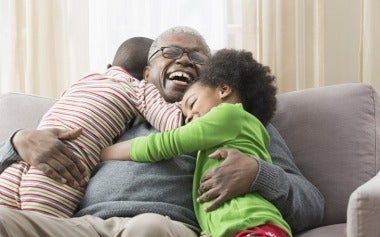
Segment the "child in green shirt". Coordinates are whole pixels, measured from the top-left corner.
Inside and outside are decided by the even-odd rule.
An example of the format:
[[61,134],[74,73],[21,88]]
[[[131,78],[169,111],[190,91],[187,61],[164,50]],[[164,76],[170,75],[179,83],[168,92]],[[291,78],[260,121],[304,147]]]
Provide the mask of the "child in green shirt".
[[281,237],[292,236],[290,228],[276,207],[257,193],[252,193],[229,200],[215,210],[210,212],[205,211],[207,203],[200,204],[196,201],[198,188],[203,174],[210,169],[221,164],[220,160],[208,158],[214,151],[221,147],[235,148],[254,157],[272,162],[267,148],[270,141],[265,126],[273,116],[276,105],[276,88],[273,84],[275,79],[270,73],[270,69],[254,60],[250,52],[224,49],[215,53],[206,66],[199,80],[188,89],[181,102],[181,107],[186,119],[186,125],[170,131],[137,138],[105,148],[100,155],[103,160],[130,160],[148,162],[154,162],[171,158],[176,155],[199,150],[198,154],[193,183],[193,202],[197,219],[204,234],[214,237],[232,236],[236,237],[251,236],[260,236]]

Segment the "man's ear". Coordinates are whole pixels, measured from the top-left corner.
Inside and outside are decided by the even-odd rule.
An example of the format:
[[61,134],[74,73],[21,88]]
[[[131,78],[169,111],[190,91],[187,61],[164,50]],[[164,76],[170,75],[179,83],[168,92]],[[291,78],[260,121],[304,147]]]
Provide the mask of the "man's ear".
[[145,79],[149,78],[149,75],[151,67],[152,66],[148,65],[144,67],[143,72],[143,79],[147,80]]
[[226,84],[221,84],[223,85],[218,86],[219,94],[220,98],[223,100],[229,97],[232,93],[233,92],[231,87],[230,86]]

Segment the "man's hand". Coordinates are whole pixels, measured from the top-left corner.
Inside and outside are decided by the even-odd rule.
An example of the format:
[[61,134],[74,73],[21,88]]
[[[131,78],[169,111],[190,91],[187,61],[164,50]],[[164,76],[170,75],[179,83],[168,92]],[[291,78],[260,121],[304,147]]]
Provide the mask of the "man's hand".
[[12,140],[13,145],[20,156],[24,161],[42,171],[49,177],[59,182],[67,184],[75,188],[78,188],[87,184],[84,180],[87,175],[84,165],[80,162],[80,158],[76,157],[65,145],[61,140],[68,140],[78,138],[83,129],[79,128],[70,130],[55,129],[50,129],[39,130],[27,129],[21,130],[16,133]]
[[219,207],[222,203],[235,197],[243,195],[250,191],[250,187],[258,172],[258,162],[254,159],[236,149],[230,148],[220,148],[210,155],[210,158],[219,159],[225,159],[221,164],[221,165],[205,173],[202,178],[198,193],[200,195],[196,200],[201,203],[212,200],[215,200],[206,209],[206,211],[211,211]]

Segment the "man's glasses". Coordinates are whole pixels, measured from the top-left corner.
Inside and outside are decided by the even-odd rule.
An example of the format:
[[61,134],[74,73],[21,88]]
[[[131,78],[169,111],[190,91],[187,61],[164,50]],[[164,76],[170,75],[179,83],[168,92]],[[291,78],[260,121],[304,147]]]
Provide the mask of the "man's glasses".
[[185,50],[181,48],[171,46],[169,47],[162,47],[156,51],[149,57],[148,62],[149,63],[153,56],[157,54],[160,50],[162,52],[162,56],[165,58],[172,59],[178,59],[182,57],[184,53],[188,53],[187,54],[192,63],[201,65],[205,64],[208,58],[207,56],[197,51],[191,51]]

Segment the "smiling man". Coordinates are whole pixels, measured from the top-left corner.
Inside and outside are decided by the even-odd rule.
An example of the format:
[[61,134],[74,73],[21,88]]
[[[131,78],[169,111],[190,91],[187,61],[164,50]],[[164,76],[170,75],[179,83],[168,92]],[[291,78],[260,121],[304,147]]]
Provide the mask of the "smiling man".
[[[74,218],[65,219],[48,216],[38,213],[21,211],[0,207],[0,236],[60,237],[71,236],[81,237],[94,236],[112,237],[116,236],[141,237],[161,237],[165,236],[176,237],[199,237],[199,227],[194,213],[192,199],[192,184],[196,158],[190,154],[179,156],[173,159],[155,163],[141,163],[125,161],[110,161],[101,163],[95,167],[83,198],[78,208]],[[257,192],[276,205],[293,229],[299,231],[319,224],[323,215],[324,201],[317,188],[304,178],[294,163],[290,152],[277,130],[270,123],[267,128],[271,138],[269,150],[272,157],[273,164],[262,162],[258,159],[253,159],[235,149],[220,149],[221,156],[227,159],[219,166],[204,175],[199,190],[200,196],[197,201],[210,201],[211,209],[232,198],[250,192]],[[162,96],[169,102],[180,101],[190,82],[197,79],[210,54],[210,49],[202,36],[194,29],[187,27],[174,27],[161,34],[151,46],[148,66],[144,70],[145,79],[154,84],[159,90]],[[62,176],[69,180],[83,178],[74,172],[72,159],[75,159],[60,140],[73,138],[72,134],[66,136],[47,130],[26,130],[24,135],[12,140],[18,154],[8,141],[0,149],[0,165],[5,166],[13,160],[21,159],[29,163],[31,161],[43,163],[47,174],[51,170],[60,171]],[[120,140],[129,139],[157,131],[144,121],[137,121]],[[46,153],[53,153],[59,162],[48,162]],[[18,157],[19,154],[28,154],[27,157]],[[41,146],[33,146],[36,142]]]
[[[204,65],[210,56],[210,50],[203,38],[198,37],[197,33],[189,30],[186,32],[178,30],[167,31],[160,35],[153,43],[150,49],[148,57],[148,65],[145,70],[144,77],[146,80],[154,84],[160,91],[165,100],[172,103],[181,100],[183,95],[190,83],[198,77],[200,72],[200,68]],[[158,58],[161,60],[156,60]]]

